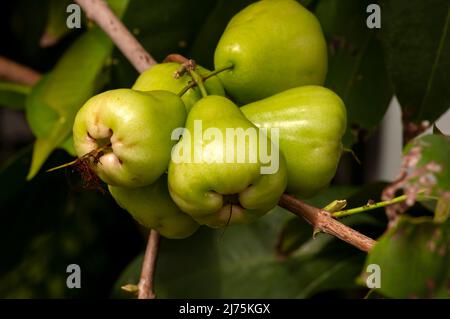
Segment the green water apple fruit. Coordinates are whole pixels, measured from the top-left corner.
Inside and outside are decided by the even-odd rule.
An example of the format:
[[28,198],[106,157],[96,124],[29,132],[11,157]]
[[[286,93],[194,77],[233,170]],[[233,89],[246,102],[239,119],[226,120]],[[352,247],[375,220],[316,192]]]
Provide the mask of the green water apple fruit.
[[288,192],[303,197],[310,197],[327,187],[335,174],[342,151],[341,139],[346,129],[346,109],[342,100],[333,92],[326,88],[318,86],[306,86],[291,89],[262,100],[244,106],[240,109],[250,121],[260,128],[280,128],[280,149],[286,159],[288,171]]
[[233,69],[222,72],[219,76],[227,92],[240,105],[255,101],[294,87],[305,85],[323,85],[327,71],[327,45],[320,25],[316,17],[299,3],[293,0],[263,0],[254,3],[245,8],[234,16],[228,24],[215,50],[214,63],[216,69],[231,65]]
[[122,208],[126,210],[143,226],[154,229],[160,233],[163,237],[174,239],[180,239],[188,237],[194,233],[199,228],[199,224],[194,221],[191,217],[183,213],[175,204],[168,193],[167,182],[167,176],[165,173],[153,184],[139,188],[125,188],[108,185],[108,189],[115,200]]
[[92,164],[94,170],[103,181],[110,185],[126,187],[140,187],[153,183],[166,171],[170,158],[171,149],[175,142],[171,140],[171,132],[176,128],[184,125],[186,114],[183,102],[176,94],[166,91],[141,92],[129,89],[116,89],[99,94],[88,100],[78,112],[74,122],[73,131],[74,147],[79,157],[97,150],[101,149],[99,156]]
[[287,180],[285,160],[267,135],[261,132],[246,118],[235,104],[225,97],[215,96],[207,96],[195,104],[188,116],[182,138],[173,151],[168,173],[169,192],[177,205],[186,213],[190,215],[199,223],[214,227],[251,222],[266,213],[276,205],[286,186]]
[[[187,73],[178,78],[173,77],[175,72],[180,69],[180,64],[175,62],[168,62],[166,63],[156,64],[148,70],[142,73],[137,79],[132,88],[139,91],[166,90],[178,94],[190,83],[191,77]],[[224,89],[221,82],[217,76],[212,76],[205,81],[204,84],[208,94],[224,96],[225,94]],[[194,104],[202,97],[198,87],[193,87],[183,94],[182,99],[186,107],[188,113]],[[197,65],[196,70],[198,74],[204,77],[208,75],[211,72]]]

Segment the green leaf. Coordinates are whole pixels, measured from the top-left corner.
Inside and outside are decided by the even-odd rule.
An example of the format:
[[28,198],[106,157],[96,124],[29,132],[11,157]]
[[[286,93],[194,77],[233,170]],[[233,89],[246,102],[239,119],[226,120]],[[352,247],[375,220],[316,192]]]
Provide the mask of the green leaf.
[[[34,146],[32,163],[27,179],[33,178],[52,151],[66,141],[69,137],[76,113],[86,100],[93,95],[96,90],[98,81],[105,64],[113,48],[113,44],[106,34],[99,27],[94,27],[79,37],[64,54],[50,73],[36,85],[26,103],[27,118],[37,138]],[[127,0],[113,1],[115,5],[122,4],[121,11],[126,9]]]
[[394,87],[395,93],[408,120],[415,121],[427,120],[433,122],[449,107],[450,93],[448,89],[448,71],[450,67],[450,34],[449,30],[450,10],[450,4],[448,0],[434,0],[430,1],[414,0],[400,0],[394,1],[380,0],[381,7],[382,21],[381,35],[384,46],[388,69]]
[[25,108],[25,100],[31,89],[27,86],[19,84],[7,82],[0,82],[0,106],[15,109],[21,110]]
[[379,240],[367,257],[366,265],[373,264],[379,265],[381,270],[381,286],[379,290],[382,294],[392,298],[429,298],[442,297],[442,290],[447,291],[447,298],[449,297],[447,289],[449,277],[447,272],[450,268],[449,249],[450,222],[438,224],[427,218],[410,218],[402,217],[396,226],[386,232]]
[[347,108],[348,126],[344,140],[344,145],[349,146],[355,142],[359,130],[370,133],[382,120],[392,95],[384,62],[382,48],[374,30],[369,29],[366,24],[366,7],[372,1],[348,0],[344,1],[334,0],[323,0],[318,2],[315,12],[323,28],[329,47],[329,60],[328,73],[325,85],[337,93],[343,100]]
[[[191,237],[184,240],[162,240],[156,273],[156,293],[159,298],[304,298],[322,291],[356,287],[354,282],[355,276],[361,269],[363,254],[337,240],[317,239],[307,247],[286,259],[279,260],[275,254],[276,237],[286,217],[282,210],[275,210],[253,224],[229,227],[225,230],[214,230],[204,227]],[[115,285],[113,296],[125,296],[120,287],[124,285],[138,283],[142,256],[128,266]]]

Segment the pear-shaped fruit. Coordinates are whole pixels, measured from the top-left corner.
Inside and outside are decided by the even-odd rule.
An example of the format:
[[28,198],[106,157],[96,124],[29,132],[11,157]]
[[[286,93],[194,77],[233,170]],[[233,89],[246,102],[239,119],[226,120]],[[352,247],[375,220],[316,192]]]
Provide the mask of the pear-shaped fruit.
[[168,192],[167,183],[167,175],[163,174],[154,184],[140,188],[125,188],[108,185],[111,194],[116,201],[122,208],[126,210],[143,226],[154,229],[166,238],[179,239],[189,237],[198,229],[199,225],[189,216],[183,213],[175,204],[172,200]]
[[237,103],[241,105],[261,99],[294,87],[305,85],[323,85],[327,70],[327,49],[326,42],[319,23],[316,17],[299,3],[293,0],[261,0],[250,5],[235,15],[228,24],[216,48],[214,59],[215,69],[221,68],[232,64],[234,69],[221,72],[219,76],[226,90]]
[[326,88],[318,86],[306,86],[288,90],[265,99],[244,106],[240,109],[250,121],[260,128],[280,128],[280,149],[286,159],[288,170],[288,192],[303,197],[310,197],[327,187],[335,174],[342,150],[341,140],[346,128],[346,110],[343,101],[333,92]]
[[89,99],[76,115],[73,128],[74,146],[79,157],[100,149],[102,150],[92,165],[99,177],[108,184],[125,187],[140,187],[148,185],[154,182],[166,171],[170,158],[171,149],[174,143],[171,139],[171,134],[174,129],[184,125],[186,114],[183,102],[176,94],[166,91],[141,92],[128,89],[116,89],[99,94]]
[[[137,79],[132,88],[133,89],[141,91],[166,90],[178,94],[193,80],[187,73],[178,78],[174,77],[175,72],[180,69],[180,63],[169,62],[155,65],[140,75]],[[213,76],[204,82],[205,88],[210,95],[217,95],[224,96],[225,94],[224,89],[221,82],[217,76]],[[188,113],[194,104],[202,97],[198,87],[193,87],[183,94],[182,99],[185,104]],[[196,66],[196,71],[202,76],[206,76],[211,72],[200,66]]]
[[[168,174],[169,191],[176,204],[186,213],[190,215],[200,224],[206,224],[213,227],[220,227],[230,224],[245,223],[250,222],[263,215],[276,205],[286,186],[287,181],[285,161],[274,144],[268,137],[248,120],[244,116],[236,105],[227,98],[218,96],[208,96],[196,103],[189,113],[182,139],[174,148]],[[271,158],[266,158],[264,154],[270,154]]]

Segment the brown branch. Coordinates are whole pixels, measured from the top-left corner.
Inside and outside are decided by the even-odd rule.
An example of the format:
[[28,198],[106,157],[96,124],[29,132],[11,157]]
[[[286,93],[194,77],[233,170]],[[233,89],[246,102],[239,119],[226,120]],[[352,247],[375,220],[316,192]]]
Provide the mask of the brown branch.
[[138,285],[138,299],[155,299],[156,296],[154,290],[154,277],[156,267],[157,257],[158,257],[159,239],[160,235],[154,230],[150,230],[149,236],[142,266],[139,284]]
[[0,78],[6,80],[16,83],[32,86],[41,78],[41,74],[35,71],[30,68],[17,63],[4,57],[0,56]]
[[103,29],[125,56],[132,64],[139,73],[142,73],[153,65],[157,63],[154,59],[142,46],[110,9],[104,0],[75,0],[82,8],[89,19],[93,21]]
[[279,201],[280,206],[303,218],[315,228],[334,236],[346,242],[363,251],[368,252],[372,249],[376,242],[372,239],[362,234],[351,228],[332,218],[329,213],[321,209],[311,206],[292,196],[284,194]]

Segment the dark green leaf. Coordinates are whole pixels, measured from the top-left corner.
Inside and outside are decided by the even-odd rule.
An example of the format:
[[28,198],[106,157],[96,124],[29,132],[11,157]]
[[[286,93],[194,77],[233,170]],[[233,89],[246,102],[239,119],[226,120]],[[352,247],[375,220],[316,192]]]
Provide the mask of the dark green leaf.
[[[163,240],[160,249],[156,278],[156,293],[161,298],[287,298],[302,298],[311,296],[321,291],[344,288],[355,288],[355,274],[359,273],[363,255],[341,242],[331,241],[324,237],[316,240],[302,250],[283,260],[278,259],[275,252],[276,237],[286,217],[281,210],[275,210],[251,225],[245,225],[229,227],[225,231],[202,228],[190,238],[183,240]],[[120,289],[122,285],[138,283],[141,259],[137,258],[125,271],[116,284],[113,295],[124,296]]]
[[450,10],[450,4],[448,0],[433,0],[429,1],[415,0],[399,0],[393,1],[381,0],[382,25],[381,32],[389,73],[394,87],[395,93],[408,120],[417,121],[427,120],[434,121],[449,107],[450,95],[450,90],[448,90],[450,63],[450,34],[449,30]]
[[373,264],[379,265],[381,270],[381,288],[379,289],[382,294],[392,298],[427,298],[442,297],[442,291],[447,291],[446,298],[450,297],[447,290],[449,281],[448,272],[450,265],[449,260],[450,221],[443,224],[437,224],[426,218],[405,218],[400,219],[398,225],[391,229],[379,239],[377,244],[369,254],[366,261],[366,265]]
[[329,45],[329,65],[327,79],[325,85],[337,93],[343,100],[347,108],[348,116],[348,127],[343,143],[348,146],[354,143],[358,130],[364,130],[369,132],[375,128],[382,119],[387,108],[392,94],[390,89],[380,43],[376,36],[375,31],[368,28],[366,24],[367,13],[366,8],[370,1],[350,0],[345,1],[331,0],[321,0],[316,7],[316,13],[321,23]]

